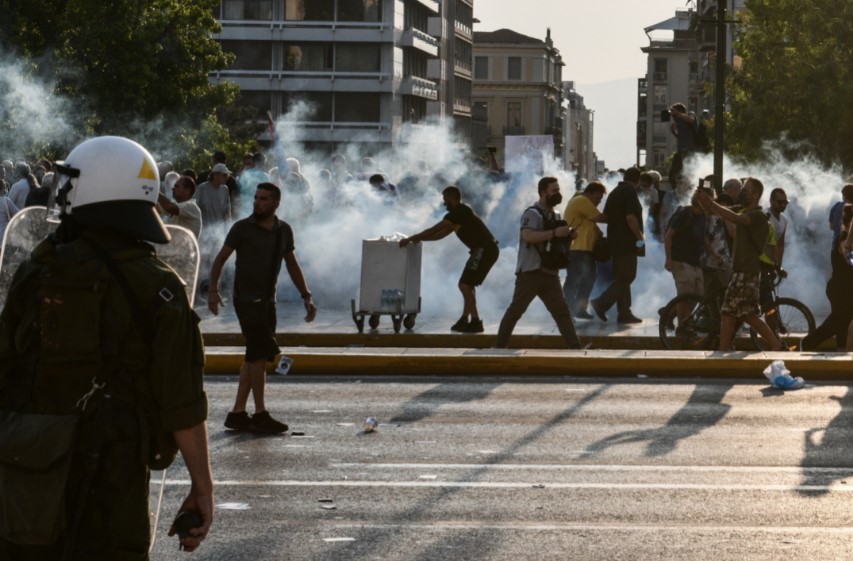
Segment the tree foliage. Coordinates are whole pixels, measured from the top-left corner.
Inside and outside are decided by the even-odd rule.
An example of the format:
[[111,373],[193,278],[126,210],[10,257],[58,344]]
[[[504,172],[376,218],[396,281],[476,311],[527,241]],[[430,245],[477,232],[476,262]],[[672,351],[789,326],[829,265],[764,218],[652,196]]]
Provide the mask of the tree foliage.
[[850,32],[850,23],[853,19],[853,3],[848,0],[747,0],[745,11],[741,13],[742,29],[736,48],[743,64],[732,76],[729,88],[731,108],[730,148],[733,153],[750,158],[762,157],[764,142],[782,140],[779,146],[791,157],[809,153],[827,164],[838,163],[853,167],[853,129],[842,124],[853,121],[853,104],[849,103],[853,85],[853,36]]
[[55,85],[52,93],[70,101],[75,114],[61,117],[75,120],[80,137],[93,134],[120,134],[161,145],[176,144],[197,147],[202,140],[215,140],[221,144],[209,147],[206,155],[216,149],[227,149],[233,141],[217,119],[221,109],[233,102],[238,87],[229,83],[214,85],[208,81],[209,73],[228,67],[233,56],[224,52],[212,36],[221,29],[212,14],[219,0],[0,0],[0,48],[27,62],[32,69],[33,77]]

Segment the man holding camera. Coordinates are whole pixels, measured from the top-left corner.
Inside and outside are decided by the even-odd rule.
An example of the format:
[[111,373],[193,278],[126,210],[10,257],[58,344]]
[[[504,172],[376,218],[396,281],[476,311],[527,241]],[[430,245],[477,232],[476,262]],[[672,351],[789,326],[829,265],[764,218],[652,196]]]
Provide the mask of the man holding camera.
[[677,149],[673,156],[669,176],[671,185],[675,185],[678,177],[682,173],[684,159],[695,150],[695,138],[698,127],[698,121],[694,112],[688,112],[684,104],[678,102],[663,112],[662,117],[665,122],[671,120],[670,130],[677,140]]
[[[534,298],[538,297],[546,307],[556,322],[559,331],[570,349],[581,349],[581,343],[577,336],[570,311],[562,290],[558,270],[543,266],[543,253],[548,242],[574,240],[577,236],[576,230],[565,225],[554,208],[562,202],[559,183],[556,177],[543,177],[538,184],[539,199],[535,205],[526,209],[522,216],[516,273],[516,280],[513,298],[502,319],[499,327],[496,348],[507,348],[515,326]],[[545,227],[556,223],[561,225],[554,227]]]

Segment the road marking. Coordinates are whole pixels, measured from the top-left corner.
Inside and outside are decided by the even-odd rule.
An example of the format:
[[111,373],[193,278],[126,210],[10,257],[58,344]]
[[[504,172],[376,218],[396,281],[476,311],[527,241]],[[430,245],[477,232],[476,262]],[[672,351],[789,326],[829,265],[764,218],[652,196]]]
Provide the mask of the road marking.
[[[246,487],[328,487],[351,488],[448,488],[471,489],[528,489],[536,485],[542,485],[542,482],[463,482],[441,481],[432,482],[426,481],[360,481],[356,480],[338,481],[263,480],[238,481],[234,480],[214,481],[215,486]],[[679,491],[683,490],[702,491],[770,491],[793,492],[853,492],[853,485],[842,484],[820,485],[752,484],[632,483],[546,483],[544,488],[557,489],[587,489],[637,491],[648,490],[664,490]],[[191,480],[166,480],[167,486],[190,486]]]
[[782,466],[725,466],[631,465],[555,464],[449,464],[427,463],[331,463],[328,467],[338,469],[368,468],[385,470],[392,469],[418,469],[477,470],[540,471],[647,472],[661,471],[666,472],[734,473],[821,473],[829,475],[847,475],[853,478],[853,467],[804,467]]
[[601,524],[581,523],[550,524],[528,523],[520,521],[504,524],[468,522],[427,524],[386,524],[355,522],[351,523],[333,523],[330,527],[338,529],[386,529],[459,530],[484,529],[514,531],[549,531],[572,530],[603,531],[641,531],[658,532],[662,531],[679,532],[741,532],[783,534],[787,535],[806,534],[831,534],[844,535],[853,534],[853,528],[848,527],[802,526],[789,527],[779,526],[739,526],[688,525],[684,526],[666,525],[622,524],[605,523]]

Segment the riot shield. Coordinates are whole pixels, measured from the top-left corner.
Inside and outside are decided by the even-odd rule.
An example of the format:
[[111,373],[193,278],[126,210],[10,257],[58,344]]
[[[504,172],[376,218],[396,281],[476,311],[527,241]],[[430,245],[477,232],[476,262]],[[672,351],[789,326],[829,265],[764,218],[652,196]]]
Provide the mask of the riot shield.
[[173,225],[167,225],[166,227],[171,237],[171,241],[165,244],[153,244],[159,259],[171,267],[181,278],[186,284],[187,295],[191,308],[194,303],[195,289],[197,281],[200,263],[200,252],[198,243],[192,232],[184,227]]
[[[39,243],[59,226],[54,220],[47,220],[46,207],[28,207],[17,213],[7,226],[0,250],[0,310],[5,304],[7,293],[17,267],[30,258],[31,253]],[[199,267],[199,247],[194,235],[188,230],[180,226],[166,225],[172,239],[168,244],[152,244],[155,248],[158,258],[174,269],[186,284],[187,295],[191,305],[193,304]]]
[[6,229],[0,251],[0,310],[5,304],[7,294],[13,277],[19,266],[30,258],[31,253],[39,243],[55,230],[58,224],[47,220],[47,208],[39,206],[24,208],[13,216]]

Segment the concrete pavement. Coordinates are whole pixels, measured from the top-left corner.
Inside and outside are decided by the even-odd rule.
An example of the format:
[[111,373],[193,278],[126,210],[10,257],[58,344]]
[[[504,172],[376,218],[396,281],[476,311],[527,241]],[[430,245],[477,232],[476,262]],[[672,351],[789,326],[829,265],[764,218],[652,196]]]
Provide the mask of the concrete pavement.
[[[292,374],[424,375],[571,375],[575,373],[627,376],[641,375],[761,378],[763,369],[774,360],[784,360],[792,375],[823,380],[846,380],[850,373],[853,354],[823,351],[814,353],[784,353],[750,352],[747,338],[740,340],[740,351],[732,353],[664,350],[658,337],[657,320],[647,319],[641,324],[628,326],[596,320],[575,321],[581,341],[592,344],[592,350],[566,351],[552,319],[546,314],[534,312],[524,317],[515,330],[509,350],[493,349],[499,318],[484,324],[484,334],[461,334],[449,332],[449,326],[457,319],[438,315],[419,314],[413,329],[395,333],[388,316],[381,317],[378,329],[359,333],[349,310],[321,310],[316,320],[309,324],[302,321],[303,311],[299,302],[279,302],[278,339],[284,354],[294,359]],[[197,306],[206,345],[206,372],[210,374],[237,373],[242,362],[243,341],[233,309],[226,307],[218,318],[201,306]]]

